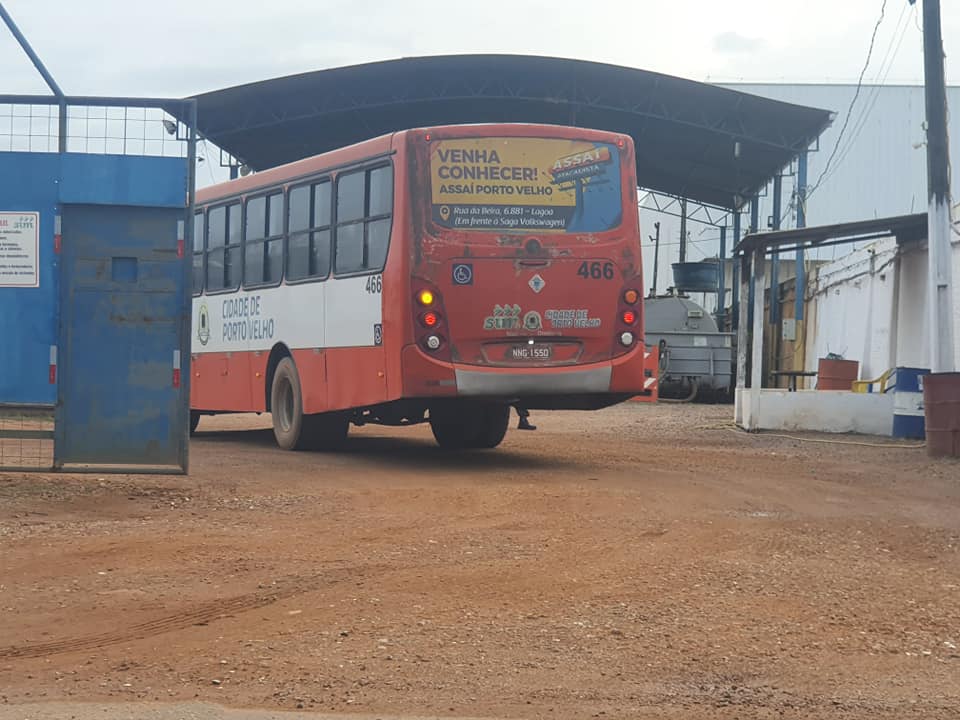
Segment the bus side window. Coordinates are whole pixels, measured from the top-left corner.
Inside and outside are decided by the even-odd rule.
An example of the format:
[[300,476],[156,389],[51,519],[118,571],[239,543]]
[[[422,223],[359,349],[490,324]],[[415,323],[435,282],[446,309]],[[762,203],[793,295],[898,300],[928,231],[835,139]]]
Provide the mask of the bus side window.
[[310,185],[303,185],[292,188],[288,195],[288,236],[286,278],[293,281],[314,278],[324,278],[329,274],[330,258],[331,187],[329,179]]
[[247,199],[244,232],[244,287],[278,283],[282,277],[283,237],[283,192],[277,192],[270,195]]
[[244,238],[244,287],[263,283],[264,250],[263,240],[265,236],[266,214],[266,196],[262,196],[248,199],[245,205]]
[[382,270],[386,259],[390,233],[393,191],[392,166],[381,166],[370,170],[358,171],[342,175],[337,179],[337,218],[335,264],[337,273],[343,274],[367,271],[378,272]]
[[276,193],[268,196],[267,217],[267,239],[264,250],[264,266],[263,281],[270,284],[279,283],[283,276],[284,224],[284,193]]
[[216,291],[226,289],[234,289],[239,288],[241,262],[240,249],[241,232],[240,211],[240,203],[227,206],[222,206],[209,210],[207,216],[206,285],[207,291]]
[[367,268],[377,271],[382,270],[386,260],[390,234],[393,199],[393,174],[391,166],[384,166],[368,171],[369,199],[367,213],[366,232]]
[[224,247],[226,240],[226,208],[221,206],[208,211],[207,220],[206,278],[206,287],[208,291],[215,291],[224,289]]
[[193,239],[193,292],[194,296],[202,294],[204,281],[204,267],[203,263],[205,238],[204,233],[205,229],[204,214],[202,210],[194,214]]

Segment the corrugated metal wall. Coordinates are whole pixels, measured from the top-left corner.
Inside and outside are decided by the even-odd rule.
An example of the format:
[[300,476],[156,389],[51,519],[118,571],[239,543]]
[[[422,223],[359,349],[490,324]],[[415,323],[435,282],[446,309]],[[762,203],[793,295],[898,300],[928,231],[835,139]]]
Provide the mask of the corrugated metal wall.
[[[807,225],[824,224],[924,211],[926,207],[926,165],[923,123],[925,114],[923,88],[919,86],[864,86],[854,108],[839,149],[824,180],[809,199],[807,206]],[[837,113],[833,125],[821,136],[819,150],[809,154],[808,183],[813,186],[820,177],[843,125],[855,91],[855,85],[800,84],[730,84],[725,87],[774,99],[831,110]],[[649,211],[641,211],[641,221],[645,239],[652,231],[652,222],[661,221],[660,290],[672,284],[670,263],[676,262],[679,248],[679,219]],[[688,260],[717,256],[719,231],[714,228],[691,222]],[[950,116],[951,164],[960,166],[960,114],[959,110]],[[649,286],[652,277],[653,244],[644,239],[645,280]],[[842,246],[822,250],[818,258],[828,260],[841,257],[853,248]],[[794,188],[795,177],[785,177],[783,184],[783,208],[786,213]],[[760,225],[765,228],[771,215],[772,197],[761,198]],[[948,105],[960,110],[960,86],[948,89]],[[795,227],[795,213],[789,212],[782,227]],[[744,214],[744,229],[750,221]]]

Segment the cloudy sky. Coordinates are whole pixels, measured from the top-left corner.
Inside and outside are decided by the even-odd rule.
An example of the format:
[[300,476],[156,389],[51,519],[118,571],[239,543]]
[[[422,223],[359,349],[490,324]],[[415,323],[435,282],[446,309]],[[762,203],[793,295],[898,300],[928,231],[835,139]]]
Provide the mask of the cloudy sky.
[[[479,52],[546,54],[610,62],[703,80],[853,82],[859,75],[883,0],[726,0],[594,0],[574,3],[567,0],[487,0],[467,3],[454,0],[172,0],[2,0],[67,94],[181,96],[291,73],[412,55]],[[874,60],[866,79],[898,83],[922,82],[921,36],[916,10],[905,0],[886,0],[886,16],[877,36]],[[8,33],[0,32],[0,66],[4,92],[44,92],[44,85]],[[948,82],[960,82],[960,3],[944,2]]]

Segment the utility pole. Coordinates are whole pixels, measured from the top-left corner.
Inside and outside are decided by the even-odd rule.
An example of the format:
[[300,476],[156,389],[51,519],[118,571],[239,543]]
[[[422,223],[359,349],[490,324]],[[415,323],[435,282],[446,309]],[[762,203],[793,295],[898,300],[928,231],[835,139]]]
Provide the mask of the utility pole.
[[653,223],[656,232],[656,236],[650,236],[650,240],[655,243],[655,250],[653,270],[652,286],[650,292],[650,297],[655,297],[657,292],[657,286],[659,259],[660,241],[660,222],[658,221]]
[[953,331],[952,264],[951,230],[952,224],[950,200],[948,140],[946,117],[946,100],[940,5],[940,0],[923,0],[924,65],[927,137],[928,195],[928,296],[931,373],[949,373],[955,370]]

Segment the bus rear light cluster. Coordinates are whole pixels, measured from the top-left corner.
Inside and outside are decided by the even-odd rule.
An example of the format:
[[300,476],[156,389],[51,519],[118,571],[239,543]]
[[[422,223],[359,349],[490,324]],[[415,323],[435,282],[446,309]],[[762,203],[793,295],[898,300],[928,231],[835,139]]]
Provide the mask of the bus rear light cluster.
[[449,360],[450,350],[446,341],[447,332],[442,297],[437,289],[420,282],[419,287],[415,284],[413,299],[415,315],[414,333],[417,344],[422,350],[439,359]]
[[623,352],[624,348],[628,349],[634,346],[641,334],[638,329],[642,331],[642,327],[638,328],[642,320],[641,294],[638,288],[628,287],[622,291],[618,303],[615,352]]

